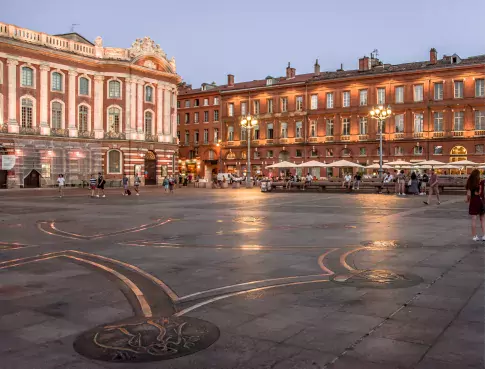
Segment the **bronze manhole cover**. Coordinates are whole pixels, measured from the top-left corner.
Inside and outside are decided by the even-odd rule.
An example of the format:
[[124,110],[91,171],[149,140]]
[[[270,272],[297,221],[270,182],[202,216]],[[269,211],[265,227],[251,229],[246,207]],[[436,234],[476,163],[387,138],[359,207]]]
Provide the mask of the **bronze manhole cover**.
[[263,223],[264,217],[256,217],[248,216],[245,216],[241,217],[237,217],[232,220],[235,222],[253,225],[258,225]]
[[374,270],[364,270],[346,275],[335,275],[332,279],[334,282],[341,283],[345,285],[353,287],[384,288],[401,288],[408,287],[419,284],[423,281],[421,277],[411,274],[398,274],[388,270]]
[[220,333],[218,327],[211,323],[200,319],[185,317],[173,317],[167,318],[163,317],[153,318],[135,317],[113,324],[100,326],[84,333],[75,340],[74,349],[80,354],[92,359],[114,362],[134,363],[166,360],[192,354],[211,346],[219,337]]
[[374,241],[367,241],[360,243],[364,246],[370,249],[381,250],[400,248],[421,247],[423,246],[422,243],[416,242],[403,241],[393,240],[376,240]]

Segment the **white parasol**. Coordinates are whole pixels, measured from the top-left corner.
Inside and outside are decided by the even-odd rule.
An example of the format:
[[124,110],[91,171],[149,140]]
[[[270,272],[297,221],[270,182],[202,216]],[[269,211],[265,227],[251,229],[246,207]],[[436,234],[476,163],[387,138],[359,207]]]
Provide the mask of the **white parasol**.
[[297,167],[303,167],[307,168],[312,167],[310,168],[317,167],[326,167],[329,165],[327,164],[313,160],[311,161],[310,161],[297,165]]
[[284,161],[278,163],[266,166],[266,168],[283,168],[281,169],[290,168],[294,168],[298,166],[298,165],[295,164],[290,162]]
[[413,163],[404,161],[402,160],[396,160],[398,161],[391,162],[387,162],[386,164],[393,167],[402,167],[404,166],[409,167],[413,166]]
[[363,168],[365,167],[357,163],[352,162],[345,160],[340,160],[335,162],[326,164],[327,167],[331,167],[339,168],[343,167],[343,168],[347,167],[358,168]]
[[478,163],[467,160],[463,160],[459,161],[451,162],[448,164],[456,165],[454,166],[469,167],[473,167],[479,165]]
[[429,167],[434,168],[432,167],[438,166],[445,165],[445,163],[439,161],[433,160],[425,160],[427,161],[420,162],[415,164],[416,167],[425,168],[425,167]]
[[[365,167],[365,169],[378,169],[380,168],[379,164],[376,163]],[[392,169],[392,167],[386,164],[383,164],[382,167],[384,169]]]

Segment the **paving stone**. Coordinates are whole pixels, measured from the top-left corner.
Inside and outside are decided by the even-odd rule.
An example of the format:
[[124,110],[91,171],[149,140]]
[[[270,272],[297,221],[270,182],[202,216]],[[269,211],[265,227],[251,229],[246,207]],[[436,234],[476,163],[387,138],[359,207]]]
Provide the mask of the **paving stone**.
[[388,363],[384,364],[380,363],[374,363],[361,359],[363,358],[356,359],[347,355],[338,359],[335,363],[328,366],[328,369],[401,369],[402,367]]
[[76,325],[64,320],[58,319],[53,319],[41,323],[16,330],[14,334],[17,337],[37,344],[55,340],[75,334],[79,334],[84,331],[86,327]]
[[471,342],[467,340],[463,340],[453,337],[447,337],[439,340],[430,350],[426,357],[432,359],[458,364],[475,366],[478,365],[484,366],[484,359],[483,342]]
[[432,345],[441,333],[442,333],[446,327],[432,324],[421,324],[412,320],[408,321],[402,321],[391,319],[380,326],[377,330],[372,333],[372,337],[380,337],[395,340],[428,345]]
[[36,324],[41,323],[52,318],[47,315],[39,313],[33,310],[20,310],[19,312],[7,314],[0,317],[0,331],[8,331],[15,330],[32,325]]
[[409,304],[411,306],[415,306],[433,309],[438,309],[450,311],[457,312],[463,308],[467,302],[467,300],[462,298],[456,298],[440,296],[428,295],[424,295],[420,295]]
[[323,326],[330,330],[339,330],[349,332],[367,333],[373,328],[380,324],[384,320],[381,318],[357,314],[353,314],[342,312],[335,312],[329,314],[320,325]]
[[455,318],[455,313],[450,311],[434,309],[430,309],[421,307],[413,306],[406,306],[394,315],[392,317],[393,320],[412,323],[417,324],[428,325],[432,325],[438,327],[445,327]]
[[483,366],[470,366],[463,363],[451,363],[438,360],[430,359],[426,358],[420,362],[415,368],[416,369],[483,369]]
[[297,323],[285,318],[269,316],[257,318],[247,323],[241,325],[233,330],[238,334],[278,342],[282,342],[288,338],[298,333],[304,329],[304,325],[301,323]]

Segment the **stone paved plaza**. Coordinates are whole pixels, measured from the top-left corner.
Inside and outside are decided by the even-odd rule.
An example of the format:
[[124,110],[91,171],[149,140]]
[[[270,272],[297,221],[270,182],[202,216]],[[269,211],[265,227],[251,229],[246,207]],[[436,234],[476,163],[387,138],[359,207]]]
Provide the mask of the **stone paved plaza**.
[[119,189],[109,191],[107,198],[89,199],[86,190],[68,190],[64,199],[55,198],[55,191],[0,191],[0,333],[1,369],[92,368],[255,369],[259,368],[340,369],[467,369],[484,367],[484,243],[472,243],[464,196],[444,195],[442,205],[423,206],[421,197],[399,198],[391,195],[331,193],[261,193],[258,189],[218,190],[184,188],[169,196],[159,189],[148,190],[140,196],[122,197]]

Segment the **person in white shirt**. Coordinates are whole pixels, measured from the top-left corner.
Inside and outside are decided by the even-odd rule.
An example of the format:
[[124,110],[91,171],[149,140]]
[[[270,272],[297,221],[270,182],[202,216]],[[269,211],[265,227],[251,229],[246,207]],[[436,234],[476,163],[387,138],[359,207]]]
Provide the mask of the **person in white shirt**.
[[344,180],[342,184],[342,188],[346,188],[345,187],[349,188],[351,183],[352,175],[351,177],[350,173],[347,173],[344,178]]
[[312,179],[313,181],[313,176],[309,173],[308,173],[305,179],[305,182],[303,188],[304,190],[305,186],[311,185]]
[[57,179],[58,186],[59,190],[59,197],[61,198],[63,197],[63,193],[65,185],[65,179],[63,175],[64,174],[59,174],[59,175]]

